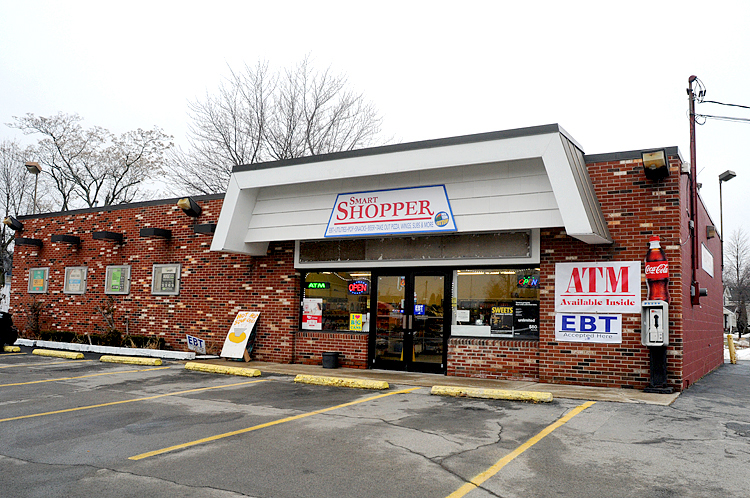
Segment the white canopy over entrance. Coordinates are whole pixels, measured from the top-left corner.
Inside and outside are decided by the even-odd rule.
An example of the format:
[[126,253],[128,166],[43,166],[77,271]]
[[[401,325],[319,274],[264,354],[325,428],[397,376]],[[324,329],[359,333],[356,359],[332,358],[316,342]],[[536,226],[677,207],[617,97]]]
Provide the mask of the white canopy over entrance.
[[444,185],[452,208],[458,233],[469,233],[564,227],[568,235],[591,244],[604,244],[612,241],[585,164],[581,148],[558,124],[388,146],[236,167],[232,174],[210,250],[265,255],[270,241],[323,239],[338,194],[342,193],[440,185]]

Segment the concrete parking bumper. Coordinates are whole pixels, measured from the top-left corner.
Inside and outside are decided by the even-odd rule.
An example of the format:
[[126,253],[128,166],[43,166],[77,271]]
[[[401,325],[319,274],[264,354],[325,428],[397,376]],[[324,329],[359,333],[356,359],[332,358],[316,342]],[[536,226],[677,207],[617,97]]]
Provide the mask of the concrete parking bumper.
[[100,362],[112,363],[125,364],[144,365],[151,366],[158,366],[162,365],[162,361],[158,358],[136,357],[129,357],[106,355],[100,356]]
[[430,394],[435,395],[491,399],[497,399],[519,401],[524,401],[537,403],[542,402],[548,403],[553,401],[553,397],[551,393],[547,392],[521,391],[498,389],[468,388],[464,387],[442,386],[433,386]]
[[236,367],[212,364],[193,362],[189,362],[184,365],[186,370],[198,371],[202,372],[251,377],[256,377],[261,376],[261,371],[253,368]]
[[34,349],[32,352],[33,355],[70,359],[78,360],[84,358],[84,354],[79,352],[74,352],[53,350],[39,349]]
[[300,374],[295,377],[294,382],[300,383],[329,386],[382,390],[389,389],[389,384],[385,381],[351,378],[343,378]]

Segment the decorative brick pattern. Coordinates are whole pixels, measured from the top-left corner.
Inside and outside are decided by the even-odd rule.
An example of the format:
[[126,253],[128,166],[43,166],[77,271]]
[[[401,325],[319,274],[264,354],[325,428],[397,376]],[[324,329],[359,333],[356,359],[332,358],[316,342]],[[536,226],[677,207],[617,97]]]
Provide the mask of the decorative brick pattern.
[[471,338],[453,338],[449,340],[447,375],[451,376],[493,379],[539,380],[539,341],[506,340]]
[[[203,338],[211,352],[218,353],[237,311],[251,309],[261,312],[257,326],[257,343],[253,356],[258,360],[285,363],[291,362],[294,333],[298,326],[299,276],[293,265],[293,242],[270,243],[267,256],[255,258],[230,253],[210,252],[211,235],[194,234],[192,225],[196,221],[186,216],[171,200],[163,203],[145,203],[134,207],[122,206],[25,218],[23,236],[43,239],[43,247],[39,249],[24,246],[15,248],[11,303],[14,322],[22,331],[27,321],[27,304],[35,299],[45,304],[40,320],[42,330],[61,330],[79,333],[94,332],[103,327],[103,320],[96,308],[105,303],[104,282],[107,265],[131,265],[131,291],[129,295],[115,295],[117,326],[133,335],[162,336],[170,349],[187,350],[185,333]],[[152,264],[181,263],[180,292],[178,296],[151,296]],[[87,292],[82,295],[62,294],[65,266],[88,266]],[[34,267],[50,267],[48,294],[27,294],[28,270]],[[196,198],[203,209],[198,223],[216,223],[223,200],[214,198]],[[162,228],[172,230],[172,239],[140,238],[140,228]],[[123,245],[92,238],[92,232],[102,230],[123,233]],[[53,234],[71,234],[81,238],[80,246],[50,242]]]
[[367,369],[368,341],[368,333],[362,333],[305,331],[301,331],[296,334],[294,357],[294,363],[314,365],[322,364],[322,352],[339,352],[339,365],[345,367]]

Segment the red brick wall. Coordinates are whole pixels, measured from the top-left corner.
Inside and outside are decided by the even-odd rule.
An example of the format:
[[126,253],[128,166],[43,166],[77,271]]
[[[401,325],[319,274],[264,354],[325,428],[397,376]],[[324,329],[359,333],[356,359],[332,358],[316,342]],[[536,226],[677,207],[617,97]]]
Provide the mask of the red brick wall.
[[484,378],[489,379],[507,379],[535,381],[539,379],[539,343],[535,341],[484,339],[476,338],[451,338],[449,342],[447,366],[447,375],[451,376]]
[[[691,242],[688,226],[688,214],[686,210],[682,210],[682,240],[687,241],[682,260],[684,276],[682,280],[683,309],[682,314],[684,324],[682,388],[687,387],[723,363],[723,295],[721,242],[719,237],[707,238],[706,225],[714,225],[701,201],[699,201],[698,218],[698,235],[699,247],[704,243],[713,257],[713,277],[703,269],[702,250],[699,249],[697,280],[702,288],[706,288],[708,293],[707,297],[702,297],[698,306],[692,306],[690,298],[690,285],[692,277]],[[681,186],[688,204],[688,180],[684,176]]]
[[294,363],[313,365],[321,365],[323,352],[340,352],[343,356],[339,355],[339,365],[345,367],[367,369],[368,343],[368,333],[329,332],[309,331],[297,332],[294,355]]
[[[267,256],[258,258],[210,251],[211,236],[193,233],[193,220],[176,207],[174,200],[158,204],[146,203],[129,207],[82,211],[23,219],[24,229],[19,236],[43,239],[42,249],[20,246],[15,248],[11,302],[14,322],[22,331],[27,321],[27,304],[34,298],[46,304],[41,315],[41,329],[46,330],[65,330],[79,333],[93,332],[104,323],[96,308],[105,302],[104,283],[106,265],[131,264],[131,294],[113,296],[116,302],[116,320],[119,327],[125,329],[125,322],[131,334],[163,337],[170,349],[186,350],[185,333],[203,338],[212,352],[218,353],[236,313],[244,308],[260,311],[254,357],[259,360],[287,363],[292,360],[293,333],[298,326],[299,276],[293,266],[293,242],[271,243]],[[181,263],[181,286],[179,296],[151,296],[152,264]],[[82,295],[62,294],[65,266],[88,266],[87,292]],[[50,267],[48,294],[27,294],[28,269],[33,267]],[[223,200],[214,198],[197,198],[203,210],[198,223],[216,223]],[[138,230],[148,227],[172,229],[172,239],[141,238]],[[92,232],[101,230],[123,233],[125,240],[122,245],[92,238]],[[49,241],[52,234],[70,234],[82,238],[80,247]]]
[[[623,316],[622,345],[555,342],[554,323],[554,289],[555,263],[581,261],[644,261],[649,235],[659,235],[670,263],[670,289],[672,310],[678,309],[681,304],[682,286],[680,231],[680,213],[681,209],[679,159],[673,156],[670,160],[670,177],[657,183],[646,179],[640,159],[587,164],[593,184],[614,241],[613,245],[589,245],[567,236],[562,229],[543,230],[541,241],[541,274],[540,289],[541,311],[540,340],[540,381],[545,382],[599,386],[644,388],[648,385],[650,371],[648,348],[642,346],[640,340],[640,315],[628,314]],[[670,322],[672,343],[669,347],[668,373],[671,386],[679,388],[682,369],[682,319],[678,313],[671,311]],[[642,298],[647,296],[645,281],[642,274]]]

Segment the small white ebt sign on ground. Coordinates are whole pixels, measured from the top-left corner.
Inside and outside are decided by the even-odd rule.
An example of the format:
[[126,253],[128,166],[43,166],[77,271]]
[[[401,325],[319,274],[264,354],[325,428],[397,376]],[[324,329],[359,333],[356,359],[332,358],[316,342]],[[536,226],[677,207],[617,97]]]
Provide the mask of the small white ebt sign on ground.
[[443,232],[457,231],[446,190],[444,185],[339,194],[336,199],[324,237],[335,237]]

